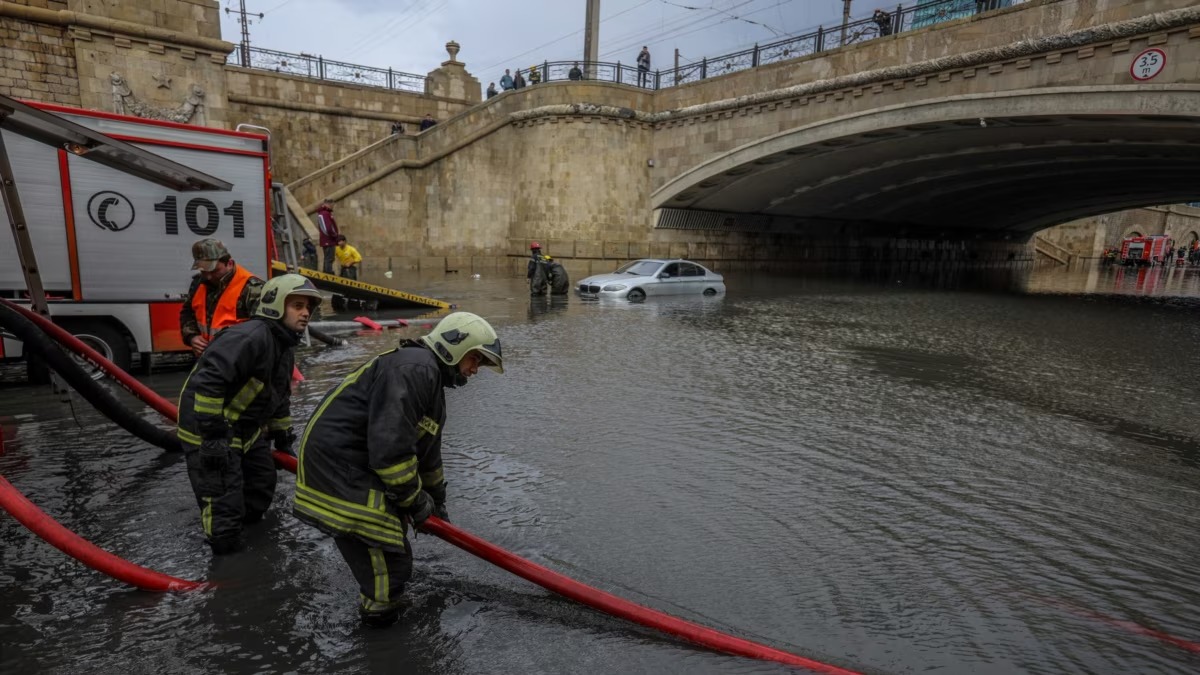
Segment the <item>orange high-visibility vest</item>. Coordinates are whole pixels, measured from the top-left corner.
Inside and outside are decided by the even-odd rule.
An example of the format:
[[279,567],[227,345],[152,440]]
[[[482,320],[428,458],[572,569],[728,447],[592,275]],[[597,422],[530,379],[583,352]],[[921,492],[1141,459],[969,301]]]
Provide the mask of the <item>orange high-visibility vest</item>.
[[207,316],[206,302],[207,298],[207,284],[200,283],[191,303],[202,336],[207,340],[211,340],[214,334],[225,327],[241,322],[237,315],[237,306],[238,300],[247,283],[254,276],[246,269],[237,264],[233,276],[217,302],[213,316]]

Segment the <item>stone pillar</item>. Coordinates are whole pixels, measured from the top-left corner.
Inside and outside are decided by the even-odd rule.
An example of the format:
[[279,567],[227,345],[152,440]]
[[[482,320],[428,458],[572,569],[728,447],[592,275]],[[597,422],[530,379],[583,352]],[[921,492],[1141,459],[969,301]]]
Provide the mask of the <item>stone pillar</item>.
[[67,25],[69,38],[73,41],[79,80],[79,97],[82,107],[153,119],[228,128],[234,123],[228,119],[224,65],[235,45],[220,39],[219,4],[217,0],[145,0],[135,3],[69,0],[70,11],[59,13],[56,18]]
[[456,59],[461,46],[453,40],[446,44],[446,49],[450,56],[449,60],[442,63],[440,67],[428,73],[425,88],[425,93],[430,96],[467,101],[471,103],[478,103],[483,99],[479,80],[466,71],[465,64]]

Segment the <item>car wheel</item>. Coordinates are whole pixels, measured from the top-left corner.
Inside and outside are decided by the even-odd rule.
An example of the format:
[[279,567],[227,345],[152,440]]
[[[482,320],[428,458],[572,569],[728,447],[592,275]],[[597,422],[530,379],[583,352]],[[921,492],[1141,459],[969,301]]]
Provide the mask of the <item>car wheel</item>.
[[628,293],[626,297],[630,302],[640,302],[645,300],[646,296],[644,290],[635,288]]
[[[132,365],[132,354],[128,341],[122,332],[107,322],[92,320],[62,320],[62,326],[81,341],[98,352],[122,370],[129,371]],[[76,362],[89,373],[93,380],[104,378],[104,373],[82,357],[72,354]]]
[[717,294],[717,291],[713,288],[708,288],[703,291],[703,295],[706,296],[713,296]]

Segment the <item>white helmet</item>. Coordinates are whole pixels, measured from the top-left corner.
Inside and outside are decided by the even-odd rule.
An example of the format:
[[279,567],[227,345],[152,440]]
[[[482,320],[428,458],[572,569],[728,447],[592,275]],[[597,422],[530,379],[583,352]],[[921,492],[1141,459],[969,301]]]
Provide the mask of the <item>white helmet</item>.
[[315,311],[316,307],[321,304],[322,296],[309,279],[297,274],[284,274],[270,279],[263,286],[255,315],[278,320],[284,318],[284,311],[288,297],[292,295],[299,295],[311,298],[310,307]]
[[452,366],[457,365],[467,353],[474,351],[481,356],[480,364],[488,367],[499,373],[503,373],[503,367],[500,341],[495,331],[485,319],[470,312],[455,312],[444,317],[431,332],[419,339],[433,351],[443,363]]

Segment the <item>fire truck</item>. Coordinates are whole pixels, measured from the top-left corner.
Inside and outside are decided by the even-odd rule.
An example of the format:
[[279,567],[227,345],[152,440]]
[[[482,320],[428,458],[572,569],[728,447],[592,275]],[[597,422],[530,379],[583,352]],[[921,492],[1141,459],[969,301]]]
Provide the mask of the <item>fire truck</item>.
[[1167,264],[1172,254],[1172,240],[1166,235],[1151,235],[1147,236],[1128,237],[1123,239],[1120,252],[1120,260],[1124,266],[1150,266],[1156,263]]
[[[180,337],[179,312],[191,278],[191,245],[197,240],[213,236],[223,241],[238,264],[266,280],[272,262],[271,189],[268,135],[193,126],[27,101],[28,105],[233,184],[232,191],[177,191],[6,130],[2,139],[9,155],[51,315],[57,322],[124,369],[133,365],[135,355],[145,367],[153,355],[187,350]],[[0,247],[0,297],[27,302],[29,296],[17,250],[11,243]],[[0,359],[20,358],[21,343],[7,336],[0,340]],[[8,216],[0,209],[0,234],[11,231]]]

